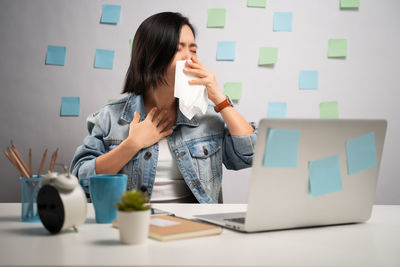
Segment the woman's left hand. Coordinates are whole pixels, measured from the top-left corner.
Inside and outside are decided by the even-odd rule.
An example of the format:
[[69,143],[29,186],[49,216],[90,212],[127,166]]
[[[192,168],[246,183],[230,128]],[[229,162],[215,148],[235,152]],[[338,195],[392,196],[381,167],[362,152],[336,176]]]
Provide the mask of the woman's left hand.
[[186,66],[183,70],[184,73],[191,74],[199,78],[199,79],[189,81],[189,85],[203,85],[207,88],[208,98],[217,105],[226,98],[223,94],[219,89],[214,72],[206,68],[199,62],[195,56],[193,56],[190,58],[192,62],[187,61]]

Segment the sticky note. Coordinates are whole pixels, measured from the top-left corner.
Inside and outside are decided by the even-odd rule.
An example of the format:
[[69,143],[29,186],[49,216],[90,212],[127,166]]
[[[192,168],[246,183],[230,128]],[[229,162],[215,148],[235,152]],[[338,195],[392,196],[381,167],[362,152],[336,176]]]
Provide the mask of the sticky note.
[[299,74],[299,88],[302,89],[318,89],[318,71],[314,70],[301,70]]
[[259,60],[258,64],[261,65],[269,65],[273,64],[277,62],[278,54],[278,48],[270,47],[261,47],[260,49]]
[[329,39],[328,42],[328,58],[346,57],[347,55],[347,39]]
[[237,101],[241,99],[242,93],[242,83],[238,82],[228,82],[224,84],[224,94],[228,96],[233,101]]
[[218,42],[217,45],[217,56],[216,60],[221,61],[234,61],[235,57],[235,55],[236,43],[234,42],[228,41],[230,42],[224,41],[226,42]]
[[118,99],[109,99],[108,98],[107,103],[111,103],[116,101]]
[[346,144],[347,164],[348,170],[348,174],[351,175],[363,170],[373,167],[377,165],[376,153],[375,144],[375,136],[373,131],[369,133],[364,135],[347,141]]
[[309,187],[312,197],[315,197],[339,191],[343,190],[342,179],[340,171],[339,159],[339,155],[333,155],[328,157],[317,160],[311,161],[309,163]]
[[291,32],[292,30],[292,13],[290,12],[276,12],[274,13],[273,24],[273,31],[282,31]]
[[266,4],[267,0],[248,0],[247,2],[247,6],[249,7],[253,7],[262,8],[266,7]]
[[279,129],[269,128],[267,134],[267,140],[265,149],[264,154],[263,163],[263,167],[268,168],[297,168],[298,146],[300,134],[300,130],[290,129]]
[[129,39],[130,53],[130,55],[132,55],[132,51],[133,39]]
[[285,118],[286,116],[286,110],[287,104],[284,102],[268,102],[268,112],[267,117],[270,118]]
[[47,49],[45,65],[55,65],[64,66],[65,64],[66,51],[66,47],[64,46],[55,46],[49,45]]
[[338,106],[338,102],[336,101],[330,101],[328,102],[321,102],[319,106],[320,110],[320,118],[339,118]]
[[103,4],[102,6],[102,10],[101,23],[108,24],[116,24],[120,22],[121,5],[115,5]]
[[113,67],[114,55],[114,51],[112,50],[108,50],[96,49],[95,61],[94,66],[95,68],[112,69]]
[[345,9],[356,9],[360,7],[360,0],[340,0],[340,8]]
[[80,114],[80,98],[78,97],[62,97],[61,102],[61,109],[60,116],[79,116]]
[[212,28],[223,28],[225,27],[226,15],[226,9],[224,8],[210,8],[212,9],[208,9],[208,16],[207,23],[207,27]]

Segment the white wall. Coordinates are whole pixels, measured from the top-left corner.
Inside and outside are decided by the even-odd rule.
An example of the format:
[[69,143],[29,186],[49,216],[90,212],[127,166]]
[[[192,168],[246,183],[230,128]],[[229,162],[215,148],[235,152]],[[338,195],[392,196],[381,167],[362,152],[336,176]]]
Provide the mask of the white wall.
[[[4,150],[12,138],[25,156],[30,146],[34,150],[34,166],[39,166],[39,159],[45,147],[51,152],[60,147],[59,161],[69,164],[76,147],[80,144],[87,133],[85,122],[87,116],[105,104],[108,99],[121,97],[120,93],[129,63],[129,42],[141,22],[150,15],[164,11],[176,11],[188,16],[198,30],[199,59],[209,68],[215,71],[220,88],[225,82],[238,81],[243,83],[244,95],[236,107],[248,120],[256,121],[267,115],[267,101],[287,101],[287,117],[319,118],[319,102],[335,100],[339,101],[339,114],[341,118],[384,118],[388,120],[388,129],[375,202],[382,204],[400,204],[400,181],[398,177],[398,157],[400,129],[398,88],[400,83],[400,53],[399,16],[400,2],[395,0],[361,0],[361,7],[356,11],[344,11],[339,9],[339,0],[268,0],[266,9],[246,8],[247,1],[216,0],[198,1],[191,0],[119,1],[0,0],[0,147]],[[248,185],[251,169],[235,172],[224,170],[224,202],[233,203],[243,203],[247,201]],[[0,202],[15,202],[20,200],[20,185],[17,173],[3,155],[0,159],[1,174],[0,183]],[[100,24],[101,8],[103,3],[122,4],[121,22],[117,26]],[[44,65],[47,45],[60,45],[68,47],[65,67]],[[61,96],[79,96],[81,100],[81,117],[59,117]],[[329,38],[348,38],[348,55],[346,59],[327,59],[327,44]],[[319,70],[319,90],[299,91],[298,86],[298,72],[307,69]],[[278,11],[293,11],[293,32],[272,32],[273,13]],[[260,46],[279,46],[279,61],[271,68],[257,66],[258,52]],[[97,48],[115,50],[114,70],[93,69],[94,54]],[[215,61],[217,41],[237,41],[236,60],[232,62]],[[227,9],[226,27],[222,29],[206,28],[207,8],[223,7]]]

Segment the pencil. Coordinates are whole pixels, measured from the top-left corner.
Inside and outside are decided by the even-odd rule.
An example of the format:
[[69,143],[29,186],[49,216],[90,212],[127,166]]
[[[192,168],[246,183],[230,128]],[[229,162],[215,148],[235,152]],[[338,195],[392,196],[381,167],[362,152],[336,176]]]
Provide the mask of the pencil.
[[37,177],[40,177],[41,173],[43,169],[47,154],[47,149],[46,149],[42,157],[42,158],[38,172]]
[[59,148],[57,148],[55,152],[55,156],[53,164],[53,169],[54,167],[54,165],[56,162],[58,155]]
[[29,150],[29,172],[31,177],[33,177],[32,162],[32,151],[30,147]]
[[19,158],[16,151],[11,148],[9,148],[8,151],[11,158],[15,161],[17,165],[21,170],[24,174],[24,177],[26,172],[28,175],[27,177],[29,177],[29,172],[24,166],[22,160],[23,162],[23,160]]
[[[29,170],[21,156],[17,148],[12,140],[11,141],[11,146],[12,144],[11,151],[13,151],[15,155],[21,164],[21,165],[23,169],[26,173],[29,173]],[[30,175],[27,176],[30,177]]]
[[48,172],[51,172],[52,163],[54,158],[54,154],[53,152],[50,158],[48,169]]
[[8,159],[16,169],[20,172],[21,176],[23,176],[23,175],[19,167],[13,158],[11,157],[9,152],[7,148],[7,151],[3,151],[3,152]]
[[57,147],[57,150],[54,152],[52,154],[49,165],[48,171],[52,172],[54,169],[55,162],[57,157],[58,149]]
[[25,178],[29,178],[30,177],[28,173],[24,167],[23,167],[21,162],[18,158],[16,154],[13,149],[9,149],[10,154],[13,159],[14,157],[14,159],[21,170],[22,174],[22,176],[27,177]]

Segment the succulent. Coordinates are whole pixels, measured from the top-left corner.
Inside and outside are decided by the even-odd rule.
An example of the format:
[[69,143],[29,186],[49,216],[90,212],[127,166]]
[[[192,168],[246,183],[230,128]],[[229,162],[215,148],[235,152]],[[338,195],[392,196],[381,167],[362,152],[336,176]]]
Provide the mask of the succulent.
[[125,212],[134,211],[138,211],[147,210],[151,208],[151,207],[148,203],[147,205],[148,200],[148,196],[147,193],[141,192],[135,189],[130,191],[125,191],[123,195],[121,195],[121,203],[115,203],[119,211],[127,211]]

